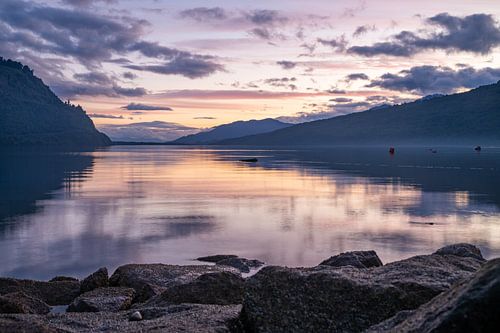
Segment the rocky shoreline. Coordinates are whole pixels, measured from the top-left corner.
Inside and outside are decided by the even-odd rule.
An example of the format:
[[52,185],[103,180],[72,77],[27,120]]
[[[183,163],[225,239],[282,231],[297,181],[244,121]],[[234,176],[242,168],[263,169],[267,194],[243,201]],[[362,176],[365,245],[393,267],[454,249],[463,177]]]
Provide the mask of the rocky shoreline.
[[[500,258],[486,261],[477,247],[469,244],[455,244],[440,249],[433,254],[417,256],[384,265],[374,251],[357,251],[340,254],[327,259],[316,267],[296,268],[265,266],[252,276],[245,278],[241,274],[261,267],[265,263],[229,255],[217,255],[197,259],[213,264],[185,266],[158,264],[133,264],[121,266],[110,277],[106,268],[102,268],[80,281],[71,277],[56,277],[49,281],[38,281],[0,278],[0,332],[239,332],[500,332]],[[53,307],[65,307],[66,312],[54,313]]]

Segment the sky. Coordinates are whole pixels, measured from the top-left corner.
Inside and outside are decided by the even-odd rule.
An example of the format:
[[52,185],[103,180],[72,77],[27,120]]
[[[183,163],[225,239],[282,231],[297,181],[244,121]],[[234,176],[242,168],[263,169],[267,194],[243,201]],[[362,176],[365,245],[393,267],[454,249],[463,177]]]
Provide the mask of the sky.
[[166,141],[218,125],[239,120],[272,118],[295,123],[327,118],[348,113],[362,111],[385,104],[400,104],[433,94],[449,94],[500,81],[500,0],[410,0],[286,0],[221,1],[165,0],[0,0],[0,56],[20,61],[34,69],[35,73],[61,98],[82,105],[97,127],[115,139],[127,140]]

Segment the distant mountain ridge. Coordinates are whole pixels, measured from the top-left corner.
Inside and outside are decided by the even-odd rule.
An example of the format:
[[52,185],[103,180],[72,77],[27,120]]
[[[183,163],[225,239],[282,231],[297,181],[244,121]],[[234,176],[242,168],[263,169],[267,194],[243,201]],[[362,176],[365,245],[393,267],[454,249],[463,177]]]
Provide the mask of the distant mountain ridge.
[[110,140],[105,134],[99,132],[81,107],[62,102],[39,78],[33,75],[33,71],[27,66],[11,60],[5,60],[0,56],[0,145],[60,145],[83,146],[100,146],[112,144]]
[[292,124],[282,122],[275,119],[268,118],[261,120],[238,121],[231,123],[217,126],[210,130],[182,137],[173,141],[173,143],[182,144],[210,144],[218,141],[246,136],[249,135],[260,134],[270,132],[292,126]]
[[385,107],[301,124],[268,133],[221,141],[217,144],[236,145],[313,145],[394,144],[448,144],[452,145],[465,144],[471,145],[491,143],[500,144],[500,82],[480,87],[467,92],[421,99],[410,103]]

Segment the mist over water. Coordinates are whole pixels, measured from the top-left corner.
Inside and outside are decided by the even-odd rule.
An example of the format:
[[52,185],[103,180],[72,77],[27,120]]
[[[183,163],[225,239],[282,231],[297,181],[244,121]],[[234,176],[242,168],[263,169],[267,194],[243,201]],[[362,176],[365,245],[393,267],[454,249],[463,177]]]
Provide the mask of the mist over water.
[[[205,149],[169,146],[115,146],[107,149],[88,152],[23,152],[3,151],[0,165],[0,276],[47,279],[57,275],[84,276],[104,265],[112,270],[124,263],[144,263],[199,264],[193,258],[209,254],[232,253],[249,258],[256,258],[271,264],[294,266],[311,266],[334,254],[350,250],[375,249],[384,262],[431,252],[445,244],[464,242],[478,244],[486,258],[500,256],[500,149],[484,149],[479,154],[471,148],[437,148],[436,154],[425,148],[397,148],[393,157],[383,148],[244,149],[226,147]],[[242,163],[239,159],[258,157],[259,163]]]

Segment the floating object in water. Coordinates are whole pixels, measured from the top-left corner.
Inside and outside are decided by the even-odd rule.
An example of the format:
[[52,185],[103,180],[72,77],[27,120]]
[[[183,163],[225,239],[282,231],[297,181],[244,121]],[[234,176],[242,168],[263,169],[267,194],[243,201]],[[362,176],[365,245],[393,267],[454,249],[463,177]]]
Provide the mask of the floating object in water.
[[392,156],[395,152],[395,148],[394,147],[390,147],[389,150],[389,152]]
[[474,149],[474,150],[479,152],[480,151],[482,150],[481,146],[476,146]]
[[258,160],[257,158],[256,158],[250,158],[246,159],[241,159],[240,162],[254,163],[259,161]]

